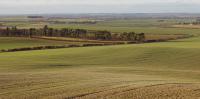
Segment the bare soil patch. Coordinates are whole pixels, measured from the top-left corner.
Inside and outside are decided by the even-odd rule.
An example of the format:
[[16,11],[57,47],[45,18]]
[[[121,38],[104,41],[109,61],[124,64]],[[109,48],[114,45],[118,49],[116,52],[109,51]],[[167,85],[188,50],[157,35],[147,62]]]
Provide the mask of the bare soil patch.
[[140,87],[136,87],[128,86],[120,87],[113,89],[103,91],[87,93],[75,96],[65,98],[68,99],[106,99],[199,99],[200,97],[200,85],[198,84],[158,84],[156,85],[151,85]]

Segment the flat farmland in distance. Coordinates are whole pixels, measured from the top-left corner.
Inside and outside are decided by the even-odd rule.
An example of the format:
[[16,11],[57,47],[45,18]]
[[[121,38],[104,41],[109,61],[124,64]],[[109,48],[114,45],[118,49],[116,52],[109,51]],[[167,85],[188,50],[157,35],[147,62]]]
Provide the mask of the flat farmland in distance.
[[[199,29],[197,28],[192,28],[194,29],[189,28],[179,27],[174,27],[174,25],[179,23],[180,22],[191,22],[195,20],[193,19],[153,19],[149,18],[143,19],[118,19],[106,20],[102,20],[98,22],[95,24],[67,24],[67,22],[84,20],[92,21],[96,19],[58,19],[60,18],[54,19],[56,18],[45,20],[47,19],[39,20],[39,19],[34,21],[25,17],[18,17],[16,18],[1,18],[0,23],[2,20],[3,25],[8,26],[16,26],[19,28],[43,28],[44,25],[47,25],[53,28],[59,28],[57,29],[66,28],[78,28],[92,30],[106,30],[110,31],[114,33],[129,32],[134,32],[139,33],[141,32],[153,34],[189,34],[187,33],[194,34],[199,33]],[[56,21],[63,22],[66,22],[66,24],[56,24],[50,23]],[[15,20],[20,20],[16,22]],[[7,21],[10,20],[12,21]]]
[[200,29],[200,25],[194,25],[190,24],[188,25],[174,25],[171,27],[179,28],[183,28],[196,29]]

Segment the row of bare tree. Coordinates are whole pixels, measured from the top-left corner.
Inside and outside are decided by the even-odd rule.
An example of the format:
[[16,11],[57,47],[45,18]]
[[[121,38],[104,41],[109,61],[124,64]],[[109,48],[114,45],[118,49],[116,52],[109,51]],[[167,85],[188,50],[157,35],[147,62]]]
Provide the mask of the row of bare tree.
[[141,42],[145,40],[145,34],[143,33],[126,32],[122,33],[116,33],[114,34],[108,31],[94,31],[83,29],[73,29],[67,28],[59,29],[49,28],[47,25],[40,29],[33,28],[27,29],[18,29],[16,26],[12,27],[8,27],[5,29],[0,29],[0,36],[11,37],[32,37],[39,36],[56,37],[62,37],[79,38],[83,39],[100,40],[114,40],[131,41],[139,41]]

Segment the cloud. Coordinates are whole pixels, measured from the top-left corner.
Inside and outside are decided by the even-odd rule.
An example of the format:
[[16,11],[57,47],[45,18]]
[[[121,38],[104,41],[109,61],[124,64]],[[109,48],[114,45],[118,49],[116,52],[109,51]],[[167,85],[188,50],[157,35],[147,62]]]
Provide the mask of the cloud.
[[200,0],[1,0],[0,6],[1,5],[17,5],[15,6],[20,5],[62,5],[60,4],[69,5],[116,5],[133,4],[131,5],[138,4],[146,4],[151,3],[149,4],[156,3],[196,3],[194,4],[199,3],[200,5]]
[[199,9],[200,4],[200,0],[2,0],[0,3],[0,14],[28,14],[49,13],[147,13],[172,12],[200,12],[200,7]]

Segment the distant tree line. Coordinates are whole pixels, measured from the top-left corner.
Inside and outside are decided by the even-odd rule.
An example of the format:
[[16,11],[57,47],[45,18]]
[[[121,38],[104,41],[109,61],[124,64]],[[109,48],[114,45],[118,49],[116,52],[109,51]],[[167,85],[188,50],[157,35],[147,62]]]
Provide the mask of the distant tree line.
[[73,21],[75,22],[67,22],[70,24],[96,24],[98,22],[96,21],[85,21],[79,22]]
[[191,25],[189,24],[194,25],[199,25],[200,23],[200,19],[198,19],[200,18],[196,19],[196,21],[188,22],[180,22],[177,24],[186,25]]
[[43,18],[43,16],[27,16],[27,18]]
[[112,39],[115,40],[129,41],[141,41],[141,42],[145,40],[145,34],[143,33],[138,33],[138,34],[134,32],[126,32],[122,33],[116,33],[112,35]]
[[143,33],[126,32],[122,33],[112,33],[109,31],[104,30],[104,31],[91,30],[81,29],[72,29],[68,28],[58,29],[50,28],[47,25],[40,29],[33,28],[27,29],[19,29],[15,26],[11,27],[7,27],[6,29],[0,29],[0,36],[11,37],[39,37],[43,36],[50,37],[62,37],[79,38],[83,39],[98,40],[113,40],[130,41],[144,41],[145,39],[145,34]]

